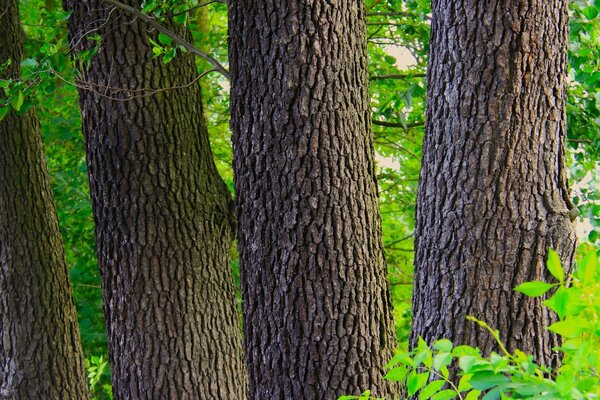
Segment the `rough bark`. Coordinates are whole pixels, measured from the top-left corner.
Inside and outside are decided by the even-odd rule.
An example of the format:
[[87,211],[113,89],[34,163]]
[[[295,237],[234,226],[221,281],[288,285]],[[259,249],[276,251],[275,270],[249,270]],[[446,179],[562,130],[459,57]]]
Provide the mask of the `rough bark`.
[[[71,285],[46,165],[39,123],[34,108],[20,115],[11,110],[0,123],[0,399],[49,399],[53,400],[74,399],[85,399],[89,396],[75,308],[71,296]],[[11,59],[11,65],[0,73],[2,79],[18,79],[21,73],[19,64],[24,57],[23,38],[16,0],[3,0],[0,4],[0,65]]]
[[334,399],[343,394],[358,394],[370,388],[376,396],[390,394],[394,391],[382,378],[384,366],[392,354],[395,343],[392,315],[382,244],[373,148],[370,127],[364,3],[358,0],[256,1],[236,0],[230,2],[230,35],[231,101],[239,249],[245,324],[245,346],[252,399]]
[[433,5],[430,63],[428,73],[428,110],[416,218],[416,248],[412,343],[421,335],[429,342],[442,337],[479,347],[487,353],[496,348],[493,339],[488,333],[465,320],[465,316],[472,315],[497,328],[510,349],[518,348],[534,355],[537,360],[553,366],[558,361],[552,347],[557,345],[557,337],[548,333],[544,328],[554,320],[553,313],[543,307],[540,299],[533,300],[513,291],[514,286],[529,280],[553,280],[544,269],[549,247],[557,250],[566,266],[571,265],[575,244],[575,236],[569,213],[573,206],[570,201],[565,164],[565,93],[568,28],[567,2],[560,0],[478,0],[468,1],[434,0]]
[[[84,87],[79,91],[87,153],[93,209],[96,223],[97,249],[102,279],[114,394],[117,399],[245,399],[246,387],[239,319],[236,310],[231,269],[231,197],[213,162],[206,124],[203,117],[200,87],[194,80],[198,76],[192,55],[181,55],[167,64],[153,56],[149,38],[157,36],[146,24],[98,0],[64,2],[72,13],[69,25],[71,40],[78,53],[92,45],[85,36],[88,31],[101,34],[102,42],[98,53],[81,73]],[[124,2],[130,6],[139,4],[134,0]]]

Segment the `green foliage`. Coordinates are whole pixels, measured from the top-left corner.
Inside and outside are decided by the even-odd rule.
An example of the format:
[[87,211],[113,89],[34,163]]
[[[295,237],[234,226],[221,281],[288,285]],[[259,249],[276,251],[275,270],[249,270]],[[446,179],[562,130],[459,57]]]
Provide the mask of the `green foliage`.
[[[429,0],[367,0],[367,25],[372,115],[374,120],[393,126],[373,125],[384,241],[400,348],[406,350],[410,325],[413,252],[414,207],[420,167],[426,99],[426,82],[424,76],[428,59],[431,6]],[[35,105],[41,121],[53,186],[73,284],[85,355],[90,360],[108,360],[102,313],[102,296],[95,252],[94,230],[77,99],[76,84],[82,84],[71,63],[66,35],[66,15],[57,1],[54,8],[46,9],[44,0],[20,0],[21,16],[27,38],[26,47],[27,58],[21,64],[22,78],[0,81],[4,96],[0,98],[0,119],[11,109],[23,113]],[[598,0],[575,0],[570,3],[569,83],[567,107],[570,171],[574,189],[573,201],[579,211],[579,220],[588,224],[587,239],[591,244],[600,240],[600,143],[598,136],[600,121],[600,64]],[[180,25],[190,28],[194,45],[217,59],[223,65],[227,65],[227,4],[202,0],[144,0],[142,11],[181,33]],[[233,193],[232,153],[229,126],[229,82],[219,74],[210,74],[200,79],[214,158],[219,172]],[[589,314],[574,316],[572,307],[579,271],[566,278],[554,264],[552,275],[557,279],[555,283],[530,283],[519,286],[519,291],[536,296],[556,289],[546,305],[555,311],[565,323],[552,328],[568,335],[586,335],[579,332],[582,320],[591,321]],[[152,43],[154,55],[167,63],[182,52],[167,35],[157,35]],[[431,369],[438,372],[451,356],[454,361],[461,358],[447,342],[438,342],[432,350]],[[102,38],[92,32],[85,37],[88,48],[74,63],[85,69],[102,44]],[[429,370],[430,378],[420,391],[436,399],[451,398],[448,386],[430,385],[435,374]],[[93,390],[97,399],[109,398],[109,371],[105,368]],[[588,285],[596,279],[596,267],[590,267],[579,277]],[[420,370],[410,377],[412,390],[422,384],[425,370]],[[198,73],[212,68],[206,61],[197,58]],[[233,262],[234,276],[239,277],[238,264]],[[399,380],[401,373],[392,371],[390,377]]]
[[94,393],[101,391],[108,399],[112,399],[112,390],[110,384],[102,383],[110,379],[109,368],[109,362],[102,356],[97,357],[93,356],[88,359],[85,359],[85,364],[88,375],[88,380],[91,391]]
[[[491,328],[484,322],[471,317],[466,318],[487,330],[497,343],[499,353],[494,352],[484,357],[478,348],[462,345],[456,346],[447,339],[438,340],[430,347],[422,338],[411,352],[397,352],[388,365],[389,371],[385,378],[403,383],[408,396],[418,395],[419,400],[439,399],[556,399],[573,400],[594,399],[600,397],[600,270],[598,266],[598,249],[584,248],[588,254],[580,257],[573,274],[567,276],[555,252],[550,250],[547,265],[548,270],[560,283],[546,284],[542,282],[523,283],[514,289],[532,297],[541,296],[554,286],[558,289],[543,303],[558,314],[559,321],[546,328],[560,335],[564,341],[559,349],[564,356],[562,366],[556,371],[535,363],[532,356],[517,350],[509,353],[500,338],[500,332]],[[362,398],[370,398],[366,392]]]

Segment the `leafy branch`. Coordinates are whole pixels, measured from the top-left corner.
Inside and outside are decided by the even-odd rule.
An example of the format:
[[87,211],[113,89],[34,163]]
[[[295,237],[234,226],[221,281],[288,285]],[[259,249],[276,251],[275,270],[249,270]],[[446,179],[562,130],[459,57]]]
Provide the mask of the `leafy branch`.
[[147,23],[153,27],[158,31],[171,38],[176,43],[180,45],[191,53],[204,59],[226,78],[230,79],[229,71],[217,60],[208,54],[200,50],[183,38],[165,27],[150,17],[133,7],[127,5],[115,0],[101,0],[104,2],[130,14],[131,15]]

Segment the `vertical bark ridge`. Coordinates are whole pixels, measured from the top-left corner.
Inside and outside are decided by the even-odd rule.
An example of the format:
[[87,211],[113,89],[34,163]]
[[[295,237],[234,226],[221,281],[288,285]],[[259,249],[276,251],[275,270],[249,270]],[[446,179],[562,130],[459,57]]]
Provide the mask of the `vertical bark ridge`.
[[[44,153],[39,123],[34,108],[20,115],[11,110],[0,123],[0,399],[48,399],[52,400],[85,399],[89,396],[75,308],[72,300],[70,280]],[[19,19],[17,0],[5,0],[0,3],[0,65],[11,59],[11,64],[0,73],[2,79],[19,79],[21,75],[19,64],[24,57],[23,36]]]
[[416,231],[415,286],[413,297],[413,345],[420,335],[429,341],[443,337],[477,346],[488,353],[496,346],[490,335],[465,321],[465,316],[472,315],[499,329],[510,350],[518,348],[533,354],[537,360],[552,366],[559,362],[552,348],[558,344],[557,337],[546,332],[544,327],[555,321],[553,313],[543,307],[540,299],[533,300],[513,291],[514,286],[529,280],[551,280],[544,267],[548,249],[555,248],[568,268],[571,264],[575,247],[575,235],[569,212],[571,208],[565,163],[566,48],[568,41],[567,3],[560,0],[460,1],[434,0],[428,85],[428,110],[422,169],[418,195]]
[[392,315],[381,237],[381,228],[370,123],[364,6],[361,1],[308,1],[236,0],[230,3],[230,33],[231,99],[235,181],[237,198],[239,250],[245,323],[245,344],[250,385],[250,399],[334,399],[343,394],[357,394],[368,388],[377,396],[394,394],[394,389],[382,379],[384,366],[391,356],[395,343]]
[[[99,1],[66,1],[67,8],[73,12],[69,25],[71,39],[79,53],[94,44],[85,36],[89,31],[101,34],[102,42],[97,54],[82,72],[83,79],[93,90],[79,90],[87,152],[92,200],[95,218],[99,262],[102,276],[110,355],[113,375],[113,392],[116,399],[243,399],[247,395],[241,336],[235,301],[231,265],[231,197],[213,162],[198,83],[189,85],[198,76],[192,55],[180,55],[167,65],[153,56],[149,38],[157,36],[146,24]],[[175,88],[154,93],[147,90]],[[124,3],[135,6],[140,3],[132,0]]]

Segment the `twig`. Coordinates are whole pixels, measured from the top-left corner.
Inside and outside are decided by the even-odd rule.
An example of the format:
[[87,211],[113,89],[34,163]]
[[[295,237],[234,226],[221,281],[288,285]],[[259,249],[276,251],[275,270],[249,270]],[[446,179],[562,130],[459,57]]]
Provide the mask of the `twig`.
[[205,3],[200,4],[180,12],[170,15],[173,17],[193,11],[199,8],[207,6],[214,3],[219,3],[228,5],[227,4],[227,2],[223,0],[212,0]]
[[[51,73],[67,84],[75,86],[82,89],[90,91],[105,98],[116,101],[130,101],[151,96],[158,93],[167,91],[185,89],[189,87],[211,72],[217,72],[217,69],[211,69],[204,72],[185,85],[156,89],[127,89],[107,86],[90,82],[79,80],[75,80],[75,82],[70,81],[57,72],[52,70]],[[145,93],[125,98],[110,96],[100,92],[100,91],[95,88],[106,89],[105,92],[110,91],[116,93],[134,93],[147,92]]]
[[393,246],[394,245],[399,243],[403,241],[405,241],[413,237],[414,236],[414,232],[400,239],[394,241],[385,245],[385,247]]
[[570,143],[592,143],[592,141],[587,139],[568,139],[566,140]]
[[405,124],[393,122],[374,120],[371,121],[375,125],[387,127],[392,127],[408,129],[423,126],[425,125],[425,122],[419,122],[407,124]]
[[390,79],[405,80],[415,78],[421,78],[426,77],[426,73],[416,73],[414,74],[398,74],[378,75],[372,76],[371,75],[370,80],[385,80]]

